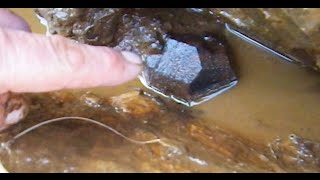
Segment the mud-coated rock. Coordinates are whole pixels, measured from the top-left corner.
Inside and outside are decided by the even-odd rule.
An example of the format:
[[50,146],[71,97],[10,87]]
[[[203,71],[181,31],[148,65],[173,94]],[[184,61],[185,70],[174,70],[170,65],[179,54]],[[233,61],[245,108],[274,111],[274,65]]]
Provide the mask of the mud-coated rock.
[[52,34],[58,34],[78,41],[82,43],[94,45],[108,45],[112,42],[116,32],[118,28],[118,25],[121,20],[123,9],[119,8],[37,8],[36,13],[45,20],[48,28],[48,31]]

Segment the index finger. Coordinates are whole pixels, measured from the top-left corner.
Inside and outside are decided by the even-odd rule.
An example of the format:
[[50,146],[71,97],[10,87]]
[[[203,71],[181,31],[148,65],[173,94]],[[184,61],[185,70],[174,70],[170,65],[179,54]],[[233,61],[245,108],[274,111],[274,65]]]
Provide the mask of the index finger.
[[142,68],[139,64],[141,64],[141,59],[136,55],[129,52],[119,52],[107,47],[90,46],[78,43],[57,35],[47,37],[42,35],[34,34],[16,30],[12,30],[0,28],[0,56],[0,92],[12,91],[13,92],[41,92],[73,88],[84,88],[100,86],[114,86],[128,81],[133,79],[138,75]]

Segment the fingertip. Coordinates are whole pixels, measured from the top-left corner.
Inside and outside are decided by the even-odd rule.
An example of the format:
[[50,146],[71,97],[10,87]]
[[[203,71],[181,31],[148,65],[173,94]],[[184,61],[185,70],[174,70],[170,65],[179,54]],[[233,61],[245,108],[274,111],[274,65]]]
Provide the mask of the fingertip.
[[142,60],[138,55],[128,51],[122,51],[121,53],[125,60],[130,63],[134,64],[138,64],[138,65],[142,64]]
[[108,78],[105,79],[105,84],[103,85],[112,86],[119,85],[127,82],[132,80],[136,78],[142,70],[143,68],[142,64],[142,60],[138,55],[128,51],[120,51],[112,48],[104,47],[103,48],[104,52],[107,52],[104,61],[107,65],[105,69],[103,70],[104,74],[108,75],[109,74]]
[[127,69],[129,76],[133,77],[131,78],[133,79],[137,77],[141,72],[143,68],[144,67],[140,65],[136,65],[132,64],[128,66]]
[[133,80],[136,79],[143,69],[144,68],[140,65],[134,64],[127,63],[129,64],[126,64],[121,78],[114,78],[117,79],[114,84],[109,84],[110,86],[114,86],[122,84]]

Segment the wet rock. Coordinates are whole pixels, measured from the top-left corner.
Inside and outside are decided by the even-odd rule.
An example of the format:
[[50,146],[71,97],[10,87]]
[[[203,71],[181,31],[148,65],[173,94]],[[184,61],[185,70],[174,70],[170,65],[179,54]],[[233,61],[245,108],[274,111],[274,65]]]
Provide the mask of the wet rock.
[[113,40],[115,34],[118,28],[118,25],[121,20],[122,13],[123,9],[119,8],[38,8],[35,12],[45,20],[50,34],[58,34],[67,37],[71,38],[82,43],[94,45],[109,45]]
[[320,144],[298,136],[293,134],[286,138],[281,139],[281,138],[277,139],[272,143],[270,144],[270,148],[274,158],[278,161],[279,165],[284,168],[287,168],[289,172],[320,172]]
[[240,171],[240,172],[244,170],[254,172],[285,172],[272,158],[270,154],[266,151],[265,147],[257,145],[238,136],[234,136],[233,134],[229,134],[225,131],[221,129],[217,128],[210,128],[204,127],[198,124],[194,123],[187,127],[191,136],[195,141],[199,142],[206,147],[205,149],[216,156],[216,160],[222,158],[224,162],[227,160],[230,164],[234,164],[234,169]]
[[0,161],[0,173],[8,173],[8,172],[3,166]]
[[162,53],[162,51],[165,41],[165,37],[166,35],[159,20],[153,19],[154,18],[141,17],[137,15],[125,14],[122,18],[122,22],[117,32],[114,44],[116,44],[115,49],[130,51],[138,54],[144,56],[154,54],[158,54]]
[[[146,68],[140,79],[145,85],[153,90],[184,104],[190,106],[200,103],[213,97],[219,92],[235,85],[236,81],[235,75],[230,65],[230,60],[229,53],[226,49],[227,43],[219,39],[222,39],[224,31],[223,23],[218,16],[211,14],[208,8],[182,8],[178,9],[168,8],[164,9],[156,8],[151,9],[139,8],[126,8],[122,9],[104,8],[86,8],[82,9],[72,8],[51,8],[47,9],[41,8],[35,11],[47,21],[50,33],[56,33],[74,39],[83,43],[106,46],[111,46],[119,50],[132,51],[142,56],[145,61]],[[207,32],[216,35],[206,37]],[[172,34],[191,34],[189,35],[177,36]]]
[[86,105],[93,108],[101,108],[103,105],[103,99],[100,97],[94,94],[88,92],[88,93],[85,94],[80,97],[80,101],[81,101]]
[[29,107],[26,100],[22,95],[9,92],[8,93],[0,94],[0,132],[5,129],[11,126],[12,125],[17,123],[25,118],[28,112]]
[[[106,98],[100,96],[86,95],[93,102],[98,102],[99,107],[89,106],[76,96],[72,94],[61,94],[60,99],[65,105],[61,106],[56,93],[29,94],[32,104],[30,112],[26,118],[19,126],[14,126],[10,131],[4,131],[0,137],[2,142],[25,129],[48,119],[64,116],[77,116],[88,117],[107,125],[129,138],[139,141],[161,139],[155,143],[147,144],[139,144],[133,143],[116,134],[86,122],[70,121],[56,123],[39,128],[17,141],[10,147],[11,153],[0,154],[3,165],[11,172],[125,172],[241,172],[319,172],[319,143],[296,136],[291,136],[287,139],[278,139],[268,147],[264,144],[258,144],[240,136],[236,133],[224,130],[215,126],[207,127],[200,119],[183,116],[186,112],[180,112],[181,106],[169,101],[160,104],[151,96],[146,95],[140,91],[133,91],[122,95]],[[113,106],[125,110],[112,113]],[[184,107],[189,113],[193,113],[190,109]],[[149,114],[154,114],[150,120]]]
[[170,97],[183,104],[190,106],[200,103],[213,97],[219,93],[231,87],[236,84],[237,79],[230,65],[230,58],[224,42],[213,36],[205,36],[205,37],[190,35],[178,35],[173,39],[169,39],[166,44],[163,55],[151,55],[147,57],[145,62],[146,66],[141,78],[142,82],[156,91]]
[[[144,57],[157,54],[167,57],[169,51],[168,50],[167,34],[183,34],[204,35],[209,32],[215,34],[219,39],[223,36],[225,27],[224,24],[227,23],[233,28],[247,36],[286,56],[288,60],[304,66],[318,70],[320,69],[319,28],[319,10],[314,8],[286,9],[262,8],[178,8],[153,8],[151,9],[143,8],[54,8],[39,8],[35,11],[47,21],[49,32],[52,34],[59,34],[76,40],[80,42],[95,45],[111,46],[121,50],[126,50],[135,52]],[[208,94],[202,94],[201,97],[193,95],[193,91],[201,92],[203,89],[190,90],[184,89],[182,90],[191,92],[181,94],[173,93],[166,87],[159,88],[154,84],[160,84],[151,78],[149,83],[143,83],[146,85],[150,84],[155,89],[169,97],[173,96],[181,102],[187,104],[193,101],[202,102],[202,97],[208,96]],[[216,85],[221,87],[214,87],[217,91],[224,88],[229,77],[225,77],[225,83],[221,83],[216,76],[213,79],[217,80]],[[176,87],[177,82],[172,79],[165,80],[165,84],[172,87]],[[215,68],[215,75],[227,69]],[[177,71],[174,76],[187,76]],[[189,72],[189,77],[195,72]],[[182,94],[189,94],[192,98]],[[194,71],[198,71],[199,65]],[[163,55],[164,48],[167,50]],[[161,76],[159,73],[154,76]],[[155,59],[156,55],[151,57]],[[203,68],[207,65],[201,65]]]
[[256,41],[261,43],[279,53],[286,56],[286,60],[293,62],[302,66],[314,69],[320,71],[320,52],[319,43],[320,38],[319,34],[320,30],[319,9],[313,8],[209,8],[212,13],[220,15],[224,22],[232,25],[232,29],[235,29],[245,35]]
[[209,32],[219,35],[218,34],[223,36],[222,32],[223,32],[225,28],[224,25],[224,21],[220,18],[218,14],[214,14],[207,8],[151,8],[153,9],[145,8],[141,8],[133,10],[141,17],[146,17],[156,19],[160,21],[164,30],[171,33],[178,34],[184,33],[185,34],[192,34],[203,35]]
[[152,99],[147,96],[143,95],[143,92],[137,91],[133,91],[121,95],[112,97],[109,100],[110,105],[115,108],[117,112],[137,118],[145,118],[153,114],[159,114],[162,109],[156,101]]

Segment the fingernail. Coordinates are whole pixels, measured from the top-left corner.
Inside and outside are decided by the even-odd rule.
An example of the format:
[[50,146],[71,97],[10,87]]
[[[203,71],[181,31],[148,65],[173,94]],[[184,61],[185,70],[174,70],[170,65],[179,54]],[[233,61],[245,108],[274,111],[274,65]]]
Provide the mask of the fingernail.
[[126,51],[122,51],[121,53],[124,57],[127,62],[134,64],[138,64],[138,65],[142,64],[142,59],[136,54]]

